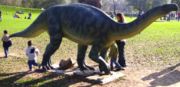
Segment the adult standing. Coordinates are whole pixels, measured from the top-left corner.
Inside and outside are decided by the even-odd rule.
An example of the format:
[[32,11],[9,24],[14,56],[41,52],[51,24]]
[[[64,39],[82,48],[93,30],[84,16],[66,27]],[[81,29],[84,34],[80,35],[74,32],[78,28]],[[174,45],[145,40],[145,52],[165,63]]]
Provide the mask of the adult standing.
[[180,10],[177,14],[178,18],[178,21],[180,21]]
[[[125,40],[117,40],[116,43],[118,47],[119,56],[117,57],[119,57],[118,62],[122,67],[126,67],[125,55],[124,51],[125,47]],[[124,17],[122,13],[118,13],[116,14],[117,22],[122,23],[126,22],[124,21]]]

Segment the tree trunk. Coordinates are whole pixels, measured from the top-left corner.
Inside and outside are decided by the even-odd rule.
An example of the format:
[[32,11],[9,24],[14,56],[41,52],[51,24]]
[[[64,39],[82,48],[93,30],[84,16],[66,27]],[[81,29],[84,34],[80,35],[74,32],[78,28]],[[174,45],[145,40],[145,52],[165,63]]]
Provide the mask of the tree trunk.
[[101,0],[78,0],[79,3],[82,3],[92,5],[96,7],[101,8]]

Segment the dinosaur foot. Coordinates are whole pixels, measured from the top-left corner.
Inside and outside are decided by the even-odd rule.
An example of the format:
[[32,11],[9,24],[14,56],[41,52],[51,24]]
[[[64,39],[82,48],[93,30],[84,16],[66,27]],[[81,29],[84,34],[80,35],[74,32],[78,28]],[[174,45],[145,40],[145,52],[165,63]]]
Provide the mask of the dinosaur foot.
[[52,66],[48,65],[41,65],[43,66],[39,66],[39,70],[37,71],[44,72],[45,72],[49,70],[54,69]]
[[96,70],[94,68],[86,65],[83,66],[78,68],[82,71],[91,70]]
[[101,75],[106,75],[111,74],[110,69],[111,68],[107,65],[106,65],[102,66],[104,65],[99,65],[99,70],[101,73]]

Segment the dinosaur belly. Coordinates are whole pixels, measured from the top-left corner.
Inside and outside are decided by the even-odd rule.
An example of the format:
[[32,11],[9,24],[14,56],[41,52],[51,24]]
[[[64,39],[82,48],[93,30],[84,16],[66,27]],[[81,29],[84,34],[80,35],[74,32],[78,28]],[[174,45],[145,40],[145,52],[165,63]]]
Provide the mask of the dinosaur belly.
[[70,40],[80,44],[89,45],[93,43],[93,38],[92,38],[85,36],[77,34],[74,32],[69,33],[67,32],[63,32],[65,33],[64,36],[66,38]]

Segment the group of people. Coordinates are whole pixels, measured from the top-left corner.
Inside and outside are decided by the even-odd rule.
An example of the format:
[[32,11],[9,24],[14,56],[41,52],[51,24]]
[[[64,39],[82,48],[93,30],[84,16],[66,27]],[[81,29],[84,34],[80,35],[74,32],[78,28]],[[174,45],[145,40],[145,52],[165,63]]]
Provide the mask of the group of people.
[[[32,14],[33,13],[29,12],[27,18],[26,16],[23,18],[27,19],[31,19],[32,18]],[[12,17],[16,18],[20,18],[19,14],[17,13],[19,12],[15,12],[14,16]]]
[[14,18],[20,18],[20,17],[16,11],[13,17]]
[[[28,62],[27,62],[29,69],[28,71],[32,71],[32,66],[34,65],[35,66],[39,66],[41,65],[37,64],[37,57],[39,54],[40,53],[38,48],[34,47],[31,40],[30,39],[27,43],[27,47],[25,51],[26,56],[28,57]],[[4,52],[4,56],[5,54],[4,58],[8,58],[9,47],[11,47],[12,43],[11,39],[9,37],[8,31],[6,30],[3,31],[4,34],[1,40],[2,40],[3,44]]]
[[32,15],[31,11],[30,13],[29,11],[28,16],[27,18],[26,17],[25,15],[25,19],[27,19],[31,19]]
[[160,20],[164,20],[168,21],[175,20],[180,21],[180,12],[172,12],[168,14],[161,18]]

